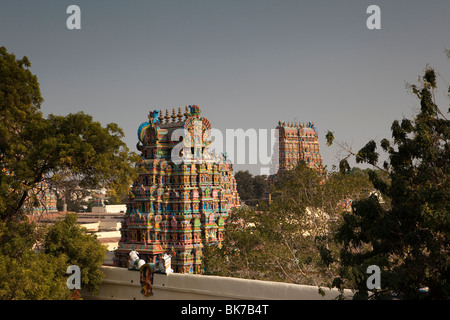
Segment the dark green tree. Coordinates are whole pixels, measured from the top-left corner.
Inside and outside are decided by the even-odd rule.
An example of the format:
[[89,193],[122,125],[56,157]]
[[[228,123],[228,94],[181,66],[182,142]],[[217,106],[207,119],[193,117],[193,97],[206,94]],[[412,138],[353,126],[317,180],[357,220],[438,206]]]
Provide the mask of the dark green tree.
[[257,175],[255,176],[254,177],[254,192],[256,199],[260,200],[264,199],[266,191],[268,191],[268,187],[267,176],[263,175]]
[[235,177],[237,186],[237,190],[239,194],[240,198],[246,205],[253,206],[257,205],[260,201],[265,200],[266,192],[268,190],[268,186],[267,177],[263,175],[259,175],[253,176],[248,170],[242,171],[243,170],[236,172]]
[[[381,196],[389,201],[381,204],[379,197],[373,195],[354,203],[352,212],[344,215],[342,224],[337,232],[336,240],[343,245],[339,257],[341,267],[339,276],[335,280],[334,284],[340,288],[351,287],[357,290],[356,298],[390,298],[395,295],[403,299],[448,299],[450,295],[450,169],[450,122],[435,103],[435,93],[437,89],[436,74],[432,68],[427,67],[418,85],[411,85],[410,88],[420,101],[420,112],[412,119],[392,122],[392,141],[385,139],[380,142],[381,147],[388,155],[388,160],[383,163],[383,170],[388,174],[388,179],[384,179],[375,171],[370,172],[370,180]],[[378,162],[377,143],[371,141],[354,155],[357,163],[366,163],[376,166]],[[369,265],[377,265],[381,270],[381,289],[369,290],[366,282],[368,278],[367,269]],[[328,137],[331,144],[333,139],[331,133]]]
[[42,117],[39,111],[40,106],[43,101],[37,79],[29,70],[30,63],[27,57],[17,60],[13,54],[8,54],[5,47],[0,47],[0,167],[0,216],[4,217],[19,211],[27,197],[21,197],[30,190],[29,184],[35,184],[34,178],[37,174],[28,169],[24,163],[24,154],[28,149],[33,147],[30,141],[30,133],[25,128],[40,121]]
[[243,171],[238,171],[235,175],[236,182],[237,186],[237,190],[242,201],[246,202],[247,200],[251,200],[255,199],[255,195],[254,184],[253,175],[247,170]]

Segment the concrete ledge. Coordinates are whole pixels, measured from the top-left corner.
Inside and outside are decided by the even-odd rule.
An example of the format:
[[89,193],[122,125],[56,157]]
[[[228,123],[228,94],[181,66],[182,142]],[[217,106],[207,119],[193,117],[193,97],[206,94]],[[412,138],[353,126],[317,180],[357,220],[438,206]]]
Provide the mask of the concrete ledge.
[[99,224],[99,229],[103,231],[116,231],[120,234],[119,230],[121,226],[121,222],[113,221],[100,221]]
[[96,231],[95,236],[96,234],[98,239],[113,238],[120,238],[121,236],[121,235],[120,231],[99,231],[101,232],[97,232]]
[[97,232],[99,229],[99,222],[94,222],[96,223],[86,223],[80,224],[81,226],[86,228],[89,231],[93,232]]
[[[101,268],[105,275],[98,294],[93,296],[83,292],[83,299],[120,300],[237,300],[329,300],[334,299],[339,295],[339,291],[335,289],[322,288],[326,294],[322,297],[318,291],[318,287],[266,281],[252,280],[224,277],[173,273],[168,275],[162,274],[154,274],[153,285],[153,296],[147,297],[141,294],[140,273],[123,268],[105,266]],[[346,298],[351,299],[354,293],[347,289],[344,293]]]

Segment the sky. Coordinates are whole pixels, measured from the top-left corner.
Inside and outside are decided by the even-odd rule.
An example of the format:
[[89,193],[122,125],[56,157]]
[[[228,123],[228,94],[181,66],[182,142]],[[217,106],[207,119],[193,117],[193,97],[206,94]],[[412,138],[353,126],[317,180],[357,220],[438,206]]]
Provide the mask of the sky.
[[[0,44],[19,58],[27,56],[31,63],[31,70],[38,78],[44,102],[41,108],[44,115],[52,114],[63,115],[83,111],[104,125],[114,121],[124,130],[126,143],[131,151],[136,151],[137,129],[151,110],[199,105],[203,114],[216,129],[274,129],[279,121],[313,122],[318,130],[322,157],[328,168],[338,164],[340,149],[336,146],[326,147],[325,135],[328,130],[333,132],[336,139],[358,150],[372,139],[377,141],[391,137],[390,126],[394,120],[412,116],[418,110],[419,102],[406,88],[405,83],[415,83],[428,64],[450,83],[450,61],[444,53],[445,48],[450,46],[450,1],[438,0],[427,1],[405,0],[376,1],[352,0],[198,0],[98,1],[0,0]],[[80,6],[80,29],[68,29],[66,23],[72,14],[65,12],[70,5]],[[380,29],[369,29],[366,23],[372,14],[366,11],[371,4],[380,7]],[[449,99],[443,94],[447,91],[443,85],[437,95],[443,110],[447,110]],[[235,164],[235,170],[248,170],[259,175],[259,165]]]

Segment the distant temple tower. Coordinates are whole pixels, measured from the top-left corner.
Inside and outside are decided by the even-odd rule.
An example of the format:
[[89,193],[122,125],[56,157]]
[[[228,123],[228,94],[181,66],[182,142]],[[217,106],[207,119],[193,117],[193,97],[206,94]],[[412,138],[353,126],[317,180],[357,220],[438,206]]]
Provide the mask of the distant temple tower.
[[[222,241],[225,223],[231,208],[241,206],[231,163],[224,154],[218,157],[209,151],[208,146],[211,142],[208,135],[211,125],[207,119],[200,116],[199,106],[188,106],[183,114],[178,107],[178,114],[173,108],[171,116],[168,109],[165,113],[157,110],[149,113],[148,120],[139,126],[137,148],[141,153],[142,160],[138,164],[141,170],[138,179],[134,182],[127,206],[127,212],[122,222],[121,237],[114,259],[114,265],[121,267],[128,267],[128,255],[131,250],[138,251],[140,259],[144,259],[147,263],[155,263],[160,255],[167,253],[172,256],[172,270],[181,273],[201,273],[202,253],[203,243],[210,244]],[[184,136],[179,133],[184,132]]]
[[[29,193],[29,197],[25,203],[24,207],[27,213],[33,215],[37,215],[45,213],[57,212],[57,199],[56,192],[50,189],[48,183],[43,181],[36,185]],[[32,199],[36,199],[34,204]],[[39,204],[36,207],[36,201]]]
[[304,161],[308,167],[319,170],[323,170],[323,161],[320,152],[317,129],[315,128],[314,123],[310,122],[306,124],[294,123],[287,123],[280,121],[278,123],[277,129],[279,129],[279,170],[284,171],[292,169],[301,161]]

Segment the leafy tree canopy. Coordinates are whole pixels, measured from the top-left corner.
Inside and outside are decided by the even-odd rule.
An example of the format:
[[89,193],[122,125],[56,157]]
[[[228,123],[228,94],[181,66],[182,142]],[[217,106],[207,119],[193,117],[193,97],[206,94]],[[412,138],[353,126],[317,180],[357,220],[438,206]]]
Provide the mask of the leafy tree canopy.
[[13,54],[9,54],[5,47],[0,47],[0,192],[0,217],[9,219],[20,215],[27,200],[33,197],[33,193],[40,182],[45,181],[50,186],[55,186],[64,191],[65,183],[76,181],[77,187],[94,189],[105,187],[110,191],[112,197],[119,197],[127,192],[137,172],[133,165],[139,159],[136,154],[130,153],[122,139],[124,135],[122,129],[115,123],[108,124],[104,127],[90,116],[82,112],[61,116],[50,114],[47,118],[43,118],[40,108],[43,101],[36,76],[31,73],[29,60],[25,57],[17,60]]
[[120,197],[128,192],[129,187],[137,174],[134,164],[138,159],[137,155],[130,152],[122,140],[124,133],[114,122],[103,126],[90,116],[81,112],[60,116],[51,114],[45,119],[40,111],[43,102],[37,77],[30,72],[30,63],[27,57],[16,59],[15,55],[8,53],[5,47],[0,47],[0,299],[66,299],[72,294],[66,285],[67,276],[66,272],[68,265],[77,265],[81,268],[82,288],[95,292],[103,276],[99,269],[105,257],[105,248],[91,235],[77,224],[77,216],[68,215],[47,229],[38,227],[25,216],[25,206],[40,205],[36,193],[44,186],[56,188],[64,194],[66,187],[88,189],[108,188],[111,198]]
[[96,293],[103,277],[100,267],[104,261],[106,248],[98,242],[95,236],[88,233],[86,229],[77,224],[77,214],[70,214],[59,220],[52,227],[38,226],[34,222],[9,220],[0,222],[0,300],[18,300],[22,299],[33,300],[51,299],[62,300],[71,298],[73,294],[67,287],[67,277],[66,270],[69,265],[76,265],[80,267],[81,273],[81,287],[92,293]]
[[240,170],[235,175],[236,182],[237,186],[237,190],[239,194],[240,198],[246,205],[250,205],[252,206],[257,205],[259,201],[264,199],[266,191],[268,190],[267,176],[263,175],[258,175],[254,176],[247,170],[244,171]]
[[[352,212],[346,213],[343,217],[343,222],[336,235],[336,239],[342,246],[338,259],[341,265],[339,276],[335,280],[335,285],[341,288],[352,287],[358,290],[357,298],[390,298],[394,295],[406,299],[428,298],[445,299],[450,298],[450,184],[449,180],[450,168],[450,123],[435,101],[435,92],[437,88],[436,73],[432,68],[427,67],[418,85],[411,85],[412,92],[420,99],[420,112],[412,119],[395,120],[392,124],[392,140],[384,139],[380,142],[382,150],[388,153],[388,161],[384,162],[382,169],[389,178],[384,180],[375,170],[370,173],[370,180],[383,198],[388,200],[388,206],[381,204],[379,198],[373,195],[354,203]],[[377,142],[371,141],[354,155],[357,162],[370,164],[379,168],[378,163]],[[369,265],[378,265],[381,270],[381,289],[368,290],[366,281],[368,277],[366,271]],[[327,138],[333,143],[333,136],[330,132]]]
[[335,225],[330,221],[344,210],[345,200],[354,199],[369,194],[372,188],[366,171],[355,169],[348,173],[332,173],[329,177],[308,167],[303,162],[294,169],[280,174],[271,188],[272,202],[265,206],[260,205],[257,212],[245,206],[231,212],[225,227],[224,239],[221,246],[204,246],[204,267],[206,273],[227,276],[325,286],[331,286],[330,277],[336,273],[336,267],[331,260],[327,263],[322,262],[322,255],[337,251],[329,236]]
[[81,271],[81,282],[82,288],[95,293],[102,281],[103,275],[99,268],[100,268],[105,258],[106,248],[97,241],[96,236],[88,233],[86,229],[78,224],[76,214],[67,214],[64,219],[59,220],[52,226],[46,234],[44,243],[45,253],[57,257],[62,256],[66,256],[67,260],[70,264],[79,266]]

